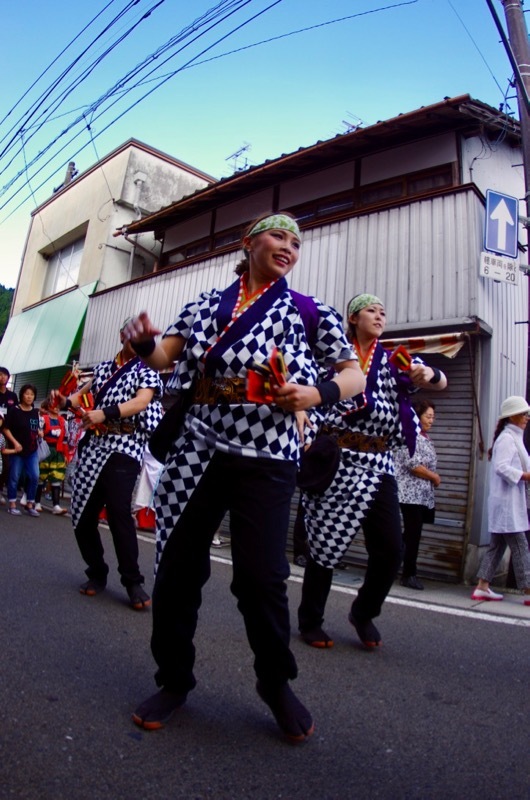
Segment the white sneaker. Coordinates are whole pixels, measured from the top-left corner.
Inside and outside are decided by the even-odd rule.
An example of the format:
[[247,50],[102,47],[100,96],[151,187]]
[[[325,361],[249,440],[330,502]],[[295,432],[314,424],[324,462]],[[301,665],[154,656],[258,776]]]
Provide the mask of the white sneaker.
[[229,543],[225,540],[218,536],[214,536],[211,546],[217,548],[226,547]]
[[0,506],[5,506],[7,502],[5,497],[4,496],[0,494]]
[[476,588],[472,594],[470,598],[474,600],[493,601],[499,601],[503,600],[503,595],[493,592],[490,587],[486,590],[483,590]]
[[57,515],[62,515],[67,513],[67,509],[62,508],[58,505],[54,505],[52,509],[52,514]]
[[42,505],[40,503],[36,503],[35,506],[35,510],[38,512],[42,512],[43,510]]
[[22,507],[26,507],[27,503],[27,498],[26,493],[23,493],[23,494],[19,502],[19,503]]

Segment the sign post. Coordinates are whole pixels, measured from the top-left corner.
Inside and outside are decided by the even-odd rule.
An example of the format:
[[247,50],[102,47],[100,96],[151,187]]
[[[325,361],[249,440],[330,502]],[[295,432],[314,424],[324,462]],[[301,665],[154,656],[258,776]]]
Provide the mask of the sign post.
[[485,249],[503,256],[513,259],[517,258],[518,220],[518,202],[517,198],[502,194],[488,189],[486,195],[486,217],[484,245]]

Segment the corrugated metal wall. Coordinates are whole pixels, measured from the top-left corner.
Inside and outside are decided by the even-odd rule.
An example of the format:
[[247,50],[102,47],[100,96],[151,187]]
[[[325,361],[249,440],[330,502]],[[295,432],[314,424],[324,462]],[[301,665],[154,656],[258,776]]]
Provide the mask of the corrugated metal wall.
[[[388,322],[393,325],[468,317],[478,313],[478,260],[480,249],[481,201],[472,190],[467,190],[311,229],[305,232],[301,259],[290,277],[291,288],[319,297],[343,313],[348,299],[358,292],[369,290],[381,296],[386,305]],[[170,272],[162,272],[147,279],[94,296],[90,300],[81,353],[81,365],[90,365],[113,355],[118,345],[118,330],[123,318],[146,308],[162,330],[173,320],[178,310],[201,291],[214,287],[225,287],[233,278],[233,269],[240,256],[233,253],[204,261],[197,265]]]

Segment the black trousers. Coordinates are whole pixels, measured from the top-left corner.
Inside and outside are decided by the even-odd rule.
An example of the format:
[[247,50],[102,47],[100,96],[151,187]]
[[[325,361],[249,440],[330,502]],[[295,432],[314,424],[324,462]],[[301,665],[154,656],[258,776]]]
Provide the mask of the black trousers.
[[293,531],[293,557],[302,556],[309,557],[309,550],[308,537],[305,522],[305,511],[301,499],[300,499],[294,524]]
[[403,568],[402,573],[404,579],[416,575],[416,565],[424,518],[425,506],[414,504],[400,504],[403,520],[403,537],[404,547]]
[[291,499],[295,488],[296,463],[277,460],[236,456],[216,452],[165,545],[157,573],[153,595],[153,615],[152,652],[158,667],[155,678],[158,685],[175,692],[188,692],[197,684],[194,675],[195,648],[193,643],[202,597],[202,588],[210,576],[210,547],[213,536],[225,514],[229,510],[233,569],[232,590],[244,619],[247,636],[255,657],[254,668],[259,679],[266,684],[281,684],[297,676],[296,662],[289,648],[290,624],[286,585],[289,569],[285,551]]
[[108,521],[118,562],[118,568],[121,578],[121,582],[125,587],[144,582],[144,577],[140,572],[138,562],[138,545],[136,529],[131,509],[132,494],[140,469],[140,464],[132,457],[119,453],[113,453],[103,468],[96,482],[75,530],[76,539],[82,556],[88,567],[86,571],[87,577],[105,584],[109,569],[104,559],[104,551],[98,527],[99,514],[105,505]]
[[[368,556],[368,561],[364,582],[352,604],[352,610],[359,621],[365,622],[379,615],[384,601],[398,572],[402,557],[402,546],[401,525],[396,481],[393,477],[384,475],[371,506],[362,524]],[[298,611],[299,627],[300,631],[308,631],[323,624],[325,607],[331,586],[334,569],[322,567],[310,558],[305,571],[302,592],[302,601]]]

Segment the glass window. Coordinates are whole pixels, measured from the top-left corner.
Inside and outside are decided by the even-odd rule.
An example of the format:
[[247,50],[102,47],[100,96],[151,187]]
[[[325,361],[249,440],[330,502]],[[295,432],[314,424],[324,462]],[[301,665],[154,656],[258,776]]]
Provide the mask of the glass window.
[[408,179],[408,190],[410,194],[417,194],[435,189],[452,185],[452,176],[450,170],[444,172]]
[[84,244],[84,238],[78,240],[55,252],[50,258],[48,263],[46,283],[44,293],[45,297],[59,293],[73,286],[77,285]]

